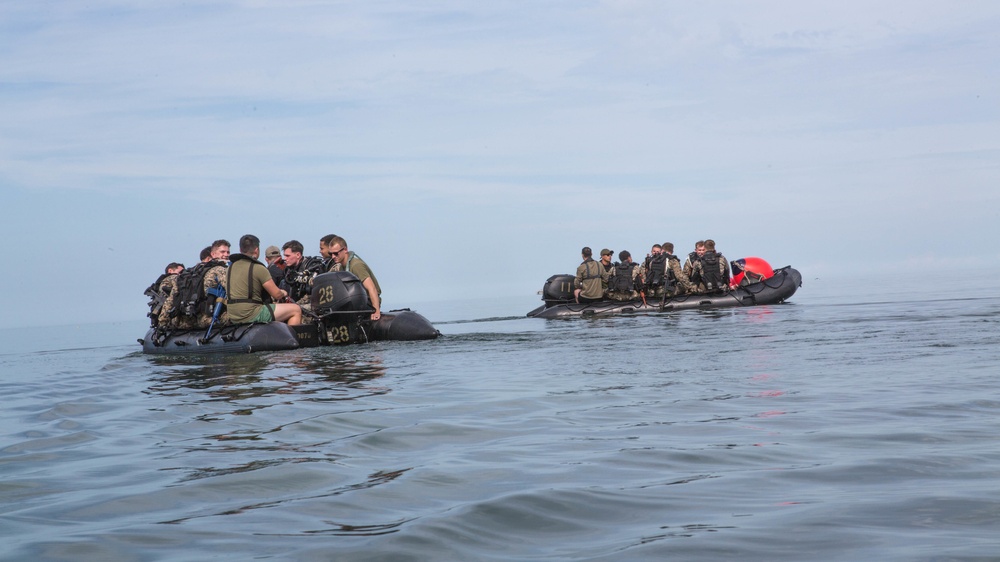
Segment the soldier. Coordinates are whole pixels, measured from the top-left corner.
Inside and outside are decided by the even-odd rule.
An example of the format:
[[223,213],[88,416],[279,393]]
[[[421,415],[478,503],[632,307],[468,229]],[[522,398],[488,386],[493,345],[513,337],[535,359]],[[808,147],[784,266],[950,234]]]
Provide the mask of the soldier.
[[334,236],[327,247],[334,264],[331,271],[347,271],[353,274],[360,280],[368,295],[370,303],[375,310],[370,317],[372,321],[380,320],[381,314],[380,310],[381,304],[381,290],[377,280],[367,263],[353,252],[349,251],[346,240],[339,236]]
[[662,243],[663,254],[667,257],[667,264],[668,276],[673,282],[674,290],[666,295],[668,297],[694,292],[695,288],[683,270],[678,257],[673,255],[674,247],[673,243],[669,242]]
[[298,240],[287,241],[282,247],[284,260],[286,266],[284,278],[281,287],[289,293],[291,299],[301,305],[308,305],[310,290],[310,282],[315,275],[322,272],[323,262],[319,257],[303,257],[304,247]]
[[600,263],[609,274],[609,275],[613,274],[614,264],[612,263],[613,255],[613,251],[605,248],[601,250],[600,255]]
[[608,298],[617,301],[625,301],[633,299],[637,297],[637,291],[642,290],[642,285],[641,266],[633,261],[630,254],[626,249],[619,253],[619,263],[615,264],[612,274],[608,282]]
[[581,251],[584,261],[578,266],[576,274],[574,296],[577,303],[590,303],[602,300],[609,277],[608,272],[597,262],[592,259],[592,250],[588,247],[584,247]]
[[654,244],[651,249],[650,253],[647,257],[643,266],[642,275],[645,282],[645,289],[647,296],[658,297],[663,297],[673,292],[673,284],[669,272],[667,255],[663,253],[661,244]]
[[202,263],[206,263],[212,259],[211,254],[212,250],[211,246],[207,246],[200,252],[200,256],[199,261]]
[[264,293],[277,302],[288,298],[288,293],[275,285],[266,267],[257,260],[260,254],[259,240],[256,236],[248,234],[240,238],[240,253],[232,255],[233,262],[228,271],[229,275],[227,282],[229,289],[226,300],[229,319],[234,323],[240,324],[277,321],[285,322],[290,325],[300,325],[302,317],[299,305],[289,303],[265,304]]
[[706,239],[704,246],[705,250],[703,255],[695,262],[693,268],[694,272],[691,278],[691,282],[697,284],[697,291],[702,294],[727,292],[729,288],[730,270],[728,262],[722,254],[716,252],[714,240]]
[[211,259],[216,260],[227,262],[229,259],[231,245],[227,240],[219,239],[212,243],[211,247]]
[[689,253],[688,257],[683,267],[684,274],[690,279],[694,271],[694,263],[705,253],[705,241],[701,240],[695,243],[695,251]]
[[150,311],[147,315],[151,320],[151,326],[155,326],[159,325],[159,317],[168,298],[176,287],[178,275],[184,270],[184,265],[173,261],[165,267],[165,272],[145,290],[144,294],[150,298],[149,305]]
[[[167,328],[185,329],[206,328],[211,322],[213,300],[208,298],[208,289],[222,285],[224,289],[227,267],[225,261],[212,259],[209,255],[209,260],[198,264],[192,268],[182,270],[178,275],[167,279],[161,286],[170,289],[162,306],[158,319],[158,325]],[[225,323],[224,316],[221,323]],[[228,259],[228,250],[225,254]]]
[[[613,275],[614,271],[614,265],[612,262],[613,251],[606,248],[601,250],[600,257],[600,263],[609,276]],[[603,288],[605,296],[607,296],[608,288],[608,283],[603,283]]]
[[284,278],[285,266],[280,250],[277,246],[271,245],[265,251],[265,258],[269,272],[276,285],[280,284],[281,280]]
[[328,234],[320,239],[319,245],[320,247],[320,253],[326,266],[324,271],[331,271],[335,265],[335,262],[330,255],[329,246],[333,239],[338,236],[334,234]]

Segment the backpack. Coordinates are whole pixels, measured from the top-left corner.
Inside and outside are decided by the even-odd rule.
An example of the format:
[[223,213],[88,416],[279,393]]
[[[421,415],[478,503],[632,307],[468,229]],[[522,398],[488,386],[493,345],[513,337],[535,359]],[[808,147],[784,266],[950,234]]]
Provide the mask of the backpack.
[[701,280],[704,284],[707,291],[711,292],[722,291],[724,288],[724,284],[728,286],[728,280],[721,270],[719,254],[713,251],[704,253],[701,259],[702,268],[702,275]]
[[633,263],[622,263],[614,265],[614,271],[609,288],[609,292],[624,293],[630,293],[634,291],[635,287],[632,276],[634,269],[637,265]]
[[658,287],[664,285],[666,280],[667,262],[667,254],[661,253],[651,257],[648,265],[646,285],[650,288]]
[[201,313],[206,312],[210,315],[215,302],[207,302],[205,291],[205,276],[212,268],[226,265],[222,260],[213,260],[206,263],[201,263],[180,273],[177,279],[176,295],[173,308],[170,312],[171,317],[182,316],[192,318],[197,316]]

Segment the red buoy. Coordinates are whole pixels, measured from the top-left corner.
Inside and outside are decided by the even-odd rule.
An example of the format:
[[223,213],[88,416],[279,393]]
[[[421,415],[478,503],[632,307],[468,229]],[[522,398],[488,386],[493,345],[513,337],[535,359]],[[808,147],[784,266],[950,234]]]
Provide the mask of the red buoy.
[[761,258],[757,257],[746,257],[731,262],[733,276],[730,283],[731,287],[759,282],[774,276],[774,271],[768,262]]

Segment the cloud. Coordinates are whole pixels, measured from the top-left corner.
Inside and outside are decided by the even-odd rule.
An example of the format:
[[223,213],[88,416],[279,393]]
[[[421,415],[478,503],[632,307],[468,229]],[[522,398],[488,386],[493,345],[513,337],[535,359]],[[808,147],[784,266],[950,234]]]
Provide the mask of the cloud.
[[[254,232],[270,243],[313,240],[332,231],[348,236],[397,298],[531,292],[553,271],[572,270],[580,245],[636,252],[666,238],[685,248],[698,238],[715,237],[731,254],[754,254],[829,270],[883,244],[901,261],[914,256],[996,256],[985,241],[997,232],[998,77],[995,62],[1000,5],[988,2],[887,2],[852,6],[841,3],[725,2],[691,5],[638,0],[541,3],[243,1],[134,3],[54,1],[0,6],[0,185],[11,216],[3,233],[17,245],[63,246],[69,233],[87,247],[113,249],[135,263],[111,282],[135,301],[162,264],[195,254],[209,240]],[[66,272],[88,268],[86,257],[73,254],[56,261]],[[517,265],[501,276],[491,272],[511,260]],[[28,255],[28,268],[52,267]],[[90,293],[108,281],[88,280]]]

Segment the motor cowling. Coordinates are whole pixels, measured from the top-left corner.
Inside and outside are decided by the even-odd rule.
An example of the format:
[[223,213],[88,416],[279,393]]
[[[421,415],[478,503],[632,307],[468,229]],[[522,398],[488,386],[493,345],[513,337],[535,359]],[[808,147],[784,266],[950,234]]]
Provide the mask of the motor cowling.
[[575,276],[567,274],[558,274],[550,277],[545,283],[542,293],[542,299],[548,304],[560,303],[570,301],[574,299],[574,288]]
[[310,301],[313,312],[322,317],[333,313],[356,312],[362,312],[372,310],[368,303],[368,295],[362,283],[356,276],[349,272],[338,271],[321,274],[314,277]]

